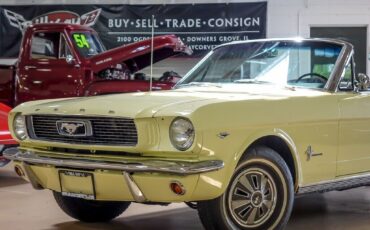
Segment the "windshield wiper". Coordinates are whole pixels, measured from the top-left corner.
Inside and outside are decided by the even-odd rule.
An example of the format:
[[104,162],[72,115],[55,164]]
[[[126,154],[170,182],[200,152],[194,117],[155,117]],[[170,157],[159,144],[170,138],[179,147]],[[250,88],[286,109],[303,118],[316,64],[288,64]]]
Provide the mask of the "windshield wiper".
[[253,79],[241,79],[233,81],[235,83],[240,83],[255,84],[263,84],[267,83],[270,84],[272,83],[268,81],[264,81]]
[[189,82],[191,83],[181,84],[177,86],[176,87],[176,88],[189,87],[194,86],[203,87],[207,87],[211,86],[216,87],[222,88],[221,87],[218,83],[202,82]]

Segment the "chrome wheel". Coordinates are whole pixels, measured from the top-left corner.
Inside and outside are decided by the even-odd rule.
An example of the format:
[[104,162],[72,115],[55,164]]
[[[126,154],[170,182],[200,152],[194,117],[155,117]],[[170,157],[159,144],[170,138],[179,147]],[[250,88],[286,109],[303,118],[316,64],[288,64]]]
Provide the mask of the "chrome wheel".
[[277,191],[275,183],[271,175],[266,171],[260,168],[249,168],[240,172],[231,185],[227,199],[227,203],[229,211],[234,220],[240,225],[246,228],[252,228],[257,227],[265,223],[273,213],[276,205],[276,195]]

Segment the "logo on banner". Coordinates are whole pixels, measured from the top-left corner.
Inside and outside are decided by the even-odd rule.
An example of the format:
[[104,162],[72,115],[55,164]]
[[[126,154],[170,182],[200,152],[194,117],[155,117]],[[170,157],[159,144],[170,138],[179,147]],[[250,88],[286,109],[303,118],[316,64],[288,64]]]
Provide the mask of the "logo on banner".
[[10,25],[17,28],[23,32],[26,27],[32,24],[47,23],[61,23],[76,24],[88,26],[94,26],[101,12],[101,9],[97,9],[93,11],[84,14],[80,16],[79,14],[69,11],[56,11],[50,12],[34,18],[30,20],[26,20],[23,16],[17,13],[4,9],[5,15],[8,20]]

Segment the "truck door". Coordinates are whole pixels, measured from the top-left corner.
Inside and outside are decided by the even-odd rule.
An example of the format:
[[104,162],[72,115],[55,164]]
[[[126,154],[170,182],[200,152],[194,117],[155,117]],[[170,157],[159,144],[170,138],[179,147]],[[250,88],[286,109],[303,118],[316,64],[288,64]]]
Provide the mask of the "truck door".
[[70,48],[63,33],[57,32],[35,31],[32,36],[30,44],[28,47],[28,58],[25,57],[26,60],[22,60],[22,65],[19,66],[20,70],[19,81],[17,85],[18,91],[17,100],[17,104],[27,101],[43,99],[61,98],[68,97],[79,96],[79,85],[82,75],[82,71],[76,63],[70,63],[73,56]]

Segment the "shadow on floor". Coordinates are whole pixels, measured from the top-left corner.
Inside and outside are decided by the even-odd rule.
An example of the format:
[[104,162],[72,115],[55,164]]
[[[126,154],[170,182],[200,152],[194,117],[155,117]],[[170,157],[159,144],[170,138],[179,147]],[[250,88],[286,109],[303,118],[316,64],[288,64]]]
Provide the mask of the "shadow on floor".
[[[16,173],[8,169],[2,168],[0,168],[0,188],[8,187],[18,185],[24,184],[29,183],[16,175]],[[7,166],[5,167],[9,167],[11,166]]]
[[[356,190],[353,194],[350,192],[335,192],[323,195],[323,194],[312,195],[296,198],[291,218],[286,229],[288,230],[303,229],[316,229],[337,230],[352,229],[361,230],[369,229],[370,223],[370,199],[365,195],[356,196]],[[76,221],[60,223],[53,226],[51,229],[56,230],[67,230],[71,229],[78,230],[96,229],[119,230],[134,230],[138,229],[143,230],[159,229],[164,230],[178,229],[191,230],[199,230],[203,229],[196,211],[189,208],[180,208],[175,210],[126,217],[122,216],[109,223],[101,224],[83,223]],[[363,191],[358,193],[363,195]]]
[[84,223],[76,221],[62,223],[54,225],[51,229],[64,230],[71,230],[69,229],[78,230],[95,230],[99,229],[112,230],[139,230],[150,230],[154,229],[169,230],[173,229],[192,230],[203,230],[202,226],[196,211],[189,208],[182,208],[174,210],[158,212],[149,214],[126,217],[122,216],[109,223]]

